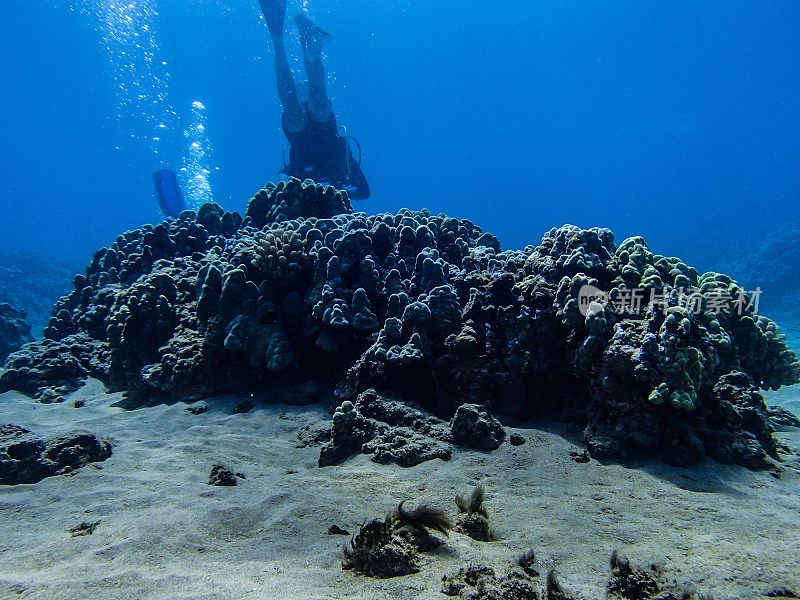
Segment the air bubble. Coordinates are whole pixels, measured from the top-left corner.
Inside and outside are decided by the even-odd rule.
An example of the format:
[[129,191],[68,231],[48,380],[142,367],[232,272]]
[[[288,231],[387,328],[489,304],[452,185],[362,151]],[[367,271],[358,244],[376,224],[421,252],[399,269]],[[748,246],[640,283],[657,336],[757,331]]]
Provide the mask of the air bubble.
[[184,196],[189,208],[197,209],[200,205],[213,201],[213,194],[208,176],[211,174],[209,161],[212,150],[205,126],[206,118],[204,103],[195,100],[191,105],[191,122],[184,131],[188,146],[180,172],[184,190]]
[[[157,13],[154,0],[136,0],[121,3],[110,0],[83,0],[84,10],[96,18],[97,28],[102,36],[102,45],[107,54],[116,91],[116,115],[120,123],[129,123],[139,134],[130,137],[149,141],[154,145],[165,130],[175,129],[176,113],[167,101],[167,82],[170,76],[166,69],[167,63],[159,57],[160,52],[154,26]],[[154,146],[150,149],[155,152]]]

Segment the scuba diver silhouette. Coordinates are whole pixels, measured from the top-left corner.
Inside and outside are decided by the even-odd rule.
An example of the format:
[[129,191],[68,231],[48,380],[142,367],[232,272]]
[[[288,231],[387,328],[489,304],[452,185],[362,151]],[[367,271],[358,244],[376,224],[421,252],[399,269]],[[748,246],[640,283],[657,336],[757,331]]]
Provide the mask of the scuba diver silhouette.
[[258,0],[269,29],[274,49],[277,87],[282,106],[282,128],[290,146],[289,163],[284,162],[282,173],[303,180],[309,178],[317,182],[330,184],[348,191],[352,199],[367,199],[370,194],[369,186],[360,167],[361,151],[357,160],[353,157],[349,141],[351,137],[346,134],[340,136],[331,102],[327,95],[325,74],[321,53],[322,49],[331,39],[330,35],[315,25],[304,12],[299,12],[295,17],[301,43],[306,74],[308,79],[308,99],[302,101],[290,69],[283,42],[283,27],[286,9],[286,0]]

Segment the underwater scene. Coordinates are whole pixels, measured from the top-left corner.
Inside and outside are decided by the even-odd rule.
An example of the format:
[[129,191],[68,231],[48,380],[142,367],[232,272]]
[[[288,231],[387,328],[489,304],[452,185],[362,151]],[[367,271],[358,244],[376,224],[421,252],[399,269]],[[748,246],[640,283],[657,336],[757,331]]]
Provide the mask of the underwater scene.
[[434,2],[427,0],[4,0],[0,109],[0,599],[575,600],[711,600],[800,598],[800,5],[795,1]]

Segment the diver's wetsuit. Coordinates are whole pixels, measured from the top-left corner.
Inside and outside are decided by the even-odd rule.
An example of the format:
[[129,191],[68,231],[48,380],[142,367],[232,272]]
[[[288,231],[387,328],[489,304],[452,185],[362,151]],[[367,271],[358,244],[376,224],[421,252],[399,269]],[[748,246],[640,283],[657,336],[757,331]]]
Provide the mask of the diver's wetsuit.
[[308,113],[308,104],[303,103],[307,116],[306,128],[298,132],[288,131],[282,118],[283,129],[290,146],[289,164],[281,171],[285,174],[303,180],[309,178],[320,183],[327,183],[348,191],[350,196],[355,199],[367,199],[370,194],[369,186],[357,162],[353,157],[346,139],[338,134],[336,119],[332,110],[326,123],[313,122]]

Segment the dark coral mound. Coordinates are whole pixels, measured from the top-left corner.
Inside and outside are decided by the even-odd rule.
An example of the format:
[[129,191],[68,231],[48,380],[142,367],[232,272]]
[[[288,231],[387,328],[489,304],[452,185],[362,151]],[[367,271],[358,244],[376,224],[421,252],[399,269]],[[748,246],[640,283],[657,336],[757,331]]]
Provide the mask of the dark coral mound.
[[0,361],[4,361],[10,353],[17,351],[26,343],[33,341],[31,333],[31,325],[27,322],[25,311],[16,308],[8,303],[0,302]]
[[360,394],[355,404],[347,400],[335,410],[328,439],[321,449],[318,463],[320,467],[337,464],[357,453],[369,454],[372,461],[382,464],[394,463],[408,468],[432,459],[449,460],[452,454],[451,448],[453,437],[450,428],[446,422],[416,407],[413,403],[387,399],[371,389]]
[[[498,240],[472,223],[422,210],[370,216],[352,213],[345,193],[308,182],[293,180],[263,189],[249,204],[245,220],[212,204],[157,225],[125,233],[109,248],[97,251],[85,274],[75,277],[73,292],[58,301],[44,339],[11,356],[0,379],[0,390],[16,388],[35,395],[72,387],[85,376],[99,377],[112,389],[125,391],[132,406],[158,400],[201,398],[223,390],[247,391],[306,382],[336,382],[339,401],[354,401],[365,389],[412,400],[446,420],[463,404],[483,405],[490,398],[495,413],[520,418],[547,415],[583,424],[587,443],[594,456],[636,457],[657,456],[671,463],[690,464],[706,455],[755,468],[768,467],[777,452],[764,402],[758,391],[800,381],[800,364],[772,321],[754,314],[746,293],[730,278],[713,272],[701,275],[678,259],[653,254],[641,238],[629,238],[617,247],[609,230],[565,226],[549,231],[538,246],[519,251],[501,251]],[[614,302],[580,303],[582,286],[595,286]],[[636,310],[617,311],[613,305],[633,296],[631,289],[640,289]],[[688,306],[679,290],[696,289]]]
[[464,404],[458,407],[450,423],[454,443],[481,450],[496,450],[505,438],[505,431],[499,421],[491,415],[487,407],[470,404]]
[[81,432],[48,440],[39,439],[28,430],[11,424],[0,425],[0,485],[32,484],[51,476],[65,474],[84,466],[89,463],[103,461],[112,455],[111,444],[88,433]]

